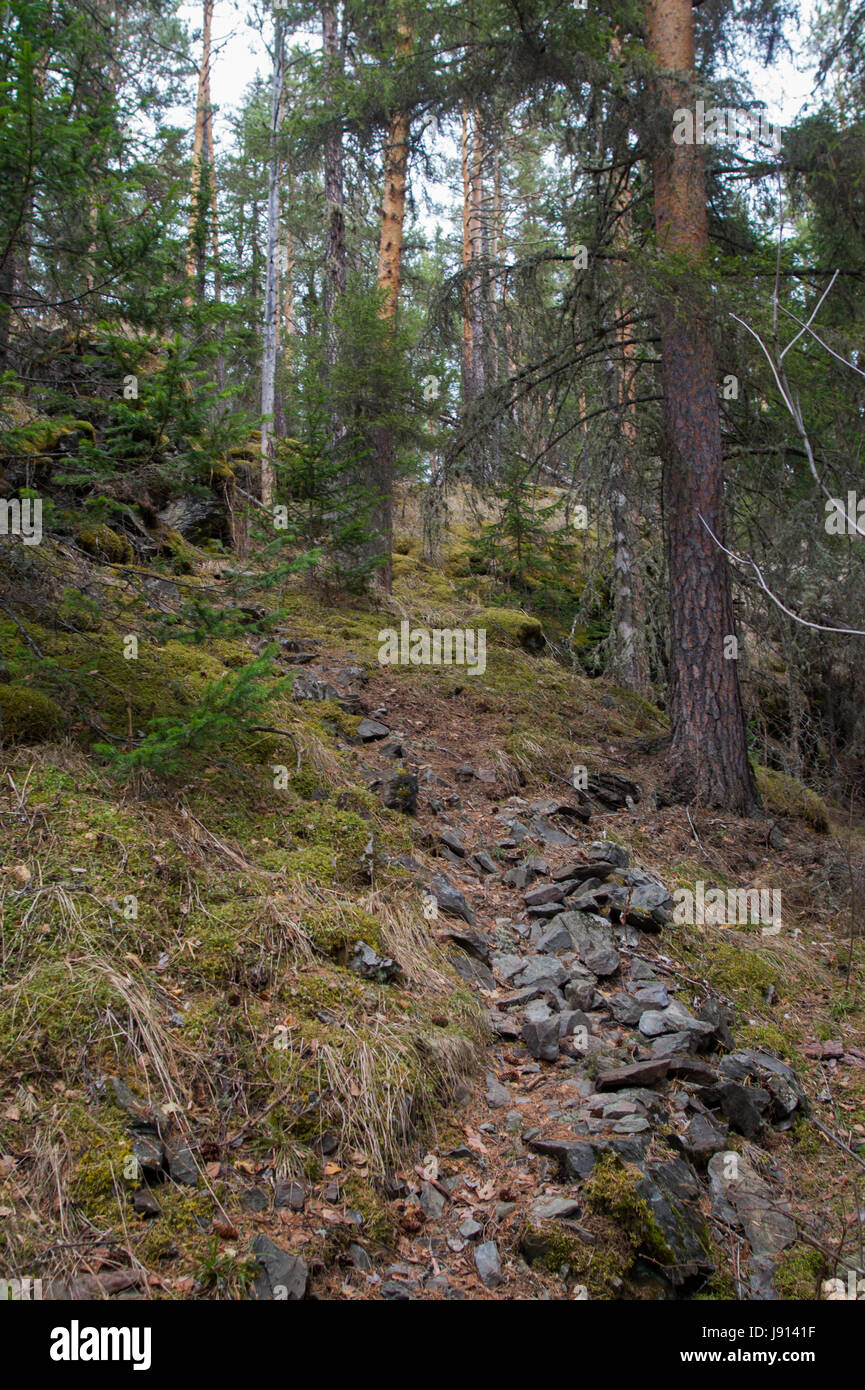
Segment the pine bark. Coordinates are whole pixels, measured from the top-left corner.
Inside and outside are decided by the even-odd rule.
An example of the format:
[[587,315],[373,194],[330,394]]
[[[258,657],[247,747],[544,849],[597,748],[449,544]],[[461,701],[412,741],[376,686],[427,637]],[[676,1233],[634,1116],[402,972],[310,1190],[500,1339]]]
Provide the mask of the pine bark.
[[273,426],[277,354],[278,298],[278,271],[281,163],[279,148],[279,137],[283,106],[284,56],[284,33],[281,19],[276,17],[274,32],[274,49],[271,100],[271,154],[269,172],[266,232],[266,259],[261,396],[261,501],[266,508],[272,506],[274,493]]
[[[383,199],[377,282],[381,298],[380,313],[391,337],[395,329],[400,294],[410,128],[410,116],[407,110],[397,107],[390,116],[385,157]],[[377,476],[374,480],[376,495],[372,519],[380,538],[379,542],[384,561],[379,572],[380,583],[388,593],[392,586],[393,501],[395,443],[391,427],[383,426],[379,433],[377,453]],[[397,60],[409,54],[412,46],[412,31],[407,21],[401,17],[398,26],[396,49]]]
[[[326,135],[324,154],[324,178],[326,207],[325,260],[323,286],[323,312],[327,362],[331,366],[336,362],[338,348],[334,322],[334,311],[339,296],[345,286],[346,272],[346,255],[342,129],[334,122]],[[332,109],[339,110],[335,95],[335,84],[342,72],[342,49],[339,38],[337,12],[335,5],[325,4],[322,8],[322,28],[326,95]]]
[[[203,0],[202,58],[199,73],[193,148],[186,274],[188,279],[197,278],[200,286],[199,295],[203,292],[202,238],[199,233],[199,221],[203,214],[201,203],[202,181],[210,112],[210,76],[212,23],[215,0]],[[213,183],[212,164],[209,168],[210,179]]]
[[[748,814],[758,804],[747,756],[746,727],[736,661],[725,654],[725,640],[735,633],[728,561],[702,524],[701,516],[719,539],[723,537],[723,466],[714,350],[694,284],[675,292],[671,286],[663,292],[659,306],[667,442],[664,464],[664,498],[670,606],[670,678],[669,707],[672,735],[666,770],[669,791],[676,799]],[[709,248],[704,171],[699,147],[672,142],[672,109],[691,104],[694,63],[694,26],[691,0],[648,0],[648,46],[659,70],[655,88],[664,108],[666,134],[655,153],[654,166],[656,235],[660,252],[687,259],[697,271]]]

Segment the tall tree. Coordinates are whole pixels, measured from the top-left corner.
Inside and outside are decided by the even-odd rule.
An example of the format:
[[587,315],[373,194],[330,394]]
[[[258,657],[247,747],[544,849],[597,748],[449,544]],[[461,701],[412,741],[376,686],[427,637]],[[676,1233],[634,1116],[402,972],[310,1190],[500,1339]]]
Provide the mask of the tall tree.
[[[378,263],[377,283],[381,298],[380,313],[391,337],[395,329],[401,286],[410,127],[410,112],[406,106],[396,105],[389,118],[384,164],[384,181]],[[374,483],[377,499],[374,514],[384,560],[380,573],[381,584],[389,592],[392,584],[392,559],[394,455],[395,449],[393,431],[387,424],[380,429],[377,453],[377,474]],[[413,31],[405,15],[400,13],[397,20],[396,61],[412,52]]]
[[[670,674],[669,709],[673,737],[666,764],[670,789],[677,798],[748,814],[757,801],[748,761],[745,720],[737,668],[730,574],[727,558],[708,532],[723,538],[724,481],[715,358],[707,323],[699,302],[700,269],[707,257],[708,237],[705,178],[699,146],[672,143],[672,109],[689,105],[694,94],[694,24],[691,0],[648,0],[648,47],[657,69],[655,90],[666,117],[654,156],[655,225],[659,252],[670,273],[659,301],[666,432],[664,499],[670,604]],[[677,288],[683,266],[690,271],[684,289]]]
[[215,203],[211,202],[215,196],[210,75],[211,69],[212,27],[214,0],[203,0],[202,52],[199,75],[193,145],[187,260],[187,277],[197,279],[199,299],[204,296],[204,268],[206,240],[206,222],[208,206],[212,207],[215,227]]
[[285,48],[283,20],[277,11],[274,21],[270,137],[270,153],[266,231],[266,257],[261,388],[261,501],[266,508],[272,505],[274,493],[273,421],[275,402],[275,384],[278,347],[278,280],[281,162],[280,137],[284,103]]
[[337,346],[334,318],[335,304],[346,283],[346,250],[344,204],[343,136],[335,88],[343,69],[344,47],[339,35],[337,6],[326,2],[322,7],[322,25],[325,96],[335,115],[327,130],[324,151],[324,186],[326,210],[325,255],[323,290],[323,310],[327,362],[332,366],[336,358]]

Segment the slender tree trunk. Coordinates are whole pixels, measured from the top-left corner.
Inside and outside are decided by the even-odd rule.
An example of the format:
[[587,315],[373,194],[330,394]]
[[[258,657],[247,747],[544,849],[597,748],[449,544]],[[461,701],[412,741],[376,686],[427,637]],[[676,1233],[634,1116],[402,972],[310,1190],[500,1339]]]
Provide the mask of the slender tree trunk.
[[[204,214],[202,195],[203,167],[207,152],[206,140],[210,111],[210,85],[211,41],[214,0],[203,0],[202,58],[200,67],[194,132],[187,259],[186,271],[189,279],[197,278],[199,286],[199,298],[203,298],[204,264],[204,251],[205,241],[200,224]],[[209,172],[211,183],[214,176],[210,167]]]
[[462,216],[463,318],[463,350],[462,369],[464,402],[468,403],[472,396],[472,373],[474,360],[471,271],[472,258],[471,217],[472,206],[471,197],[472,188],[470,162],[470,131],[468,110],[464,107],[462,111],[461,150],[461,162],[463,191]]
[[282,19],[277,15],[274,25],[274,47],[271,104],[271,152],[269,172],[266,233],[266,272],[264,301],[261,397],[261,501],[267,507],[272,506],[274,493],[273,424],[277,357],[278,271],[281,161],[279,150],[279,140],[283,103],[284,61],[284,37]]
[[480,268],[483,262],[485,233],[483,172],[484,156],[483,126],[480,113],[477,109],[474,113],[474,124],[471,173],[471,258],[474,270],[472,281],[472,361],[473,395],[477,397],[483,393],[485,386],[485,323],[482,273]]
[[[295,244],[292,230],[290,225],[286,227],[284,247],[283,266],[283,332],[287,342],[294,338],[296,332],[294,286],[295,262]],[[287,204],[290,208],[294,195],[294,178],[290,168],[287,175]]]
[[[327,133],[324,152],[324,178],[326,209],[325,256],[323,291],[323,312],[327,362],[331,367],[336,362],[338,348],[334,320],[335,304],[345,285],[346,259],[342,129],[335,121]],[[325,93],[327,101],[334,111],[340,110],[333,90],[342,72],[342,49],[339,37],[336,5],[327,2],[322,8],[323,49],[325,64]]]
[[[395,330],[400,291],[410,129],[410,117],[408,111],[397,108],[390,117],[385,159],[383,204],[378,264],[377,286],[382,296],[380,312],[391,336]],[[388,593],[392,586],[393,502],[395,444],[391,427],[384,427],[380,432],[375,486],[378,495],[374,511],[374,523],[380,535],[380,543],[385,559],[380,571],[380,581]],[[398,23],[396,50],[397,59],[406,56],[412,48],[412,30],[402,16]]]
[[[701,516],[719,539],[723,534],[723,471],[715,360],[710,336],[692,286],[680,295],[667,287],[659,303],[667,443],[664,473],[664,497],[670,601],[670,712],[672,739],[667,765],[669,787],[675,798],[748,814],[757,801],[748,762],[745,720],[736,663],[727,640],[735,634],[728,562],[702,525]],[[692,93],[682,75],[694,76],[694,26],[691,0],[648,0],[648,48],[661,72],[656,87],[664,106],[666,134],[656,151],[654,171],[656,236],[661,253],[689,260],[697,267],[708,249],[705,183],[699,147],[672,142],[672,109],[690,104]]]

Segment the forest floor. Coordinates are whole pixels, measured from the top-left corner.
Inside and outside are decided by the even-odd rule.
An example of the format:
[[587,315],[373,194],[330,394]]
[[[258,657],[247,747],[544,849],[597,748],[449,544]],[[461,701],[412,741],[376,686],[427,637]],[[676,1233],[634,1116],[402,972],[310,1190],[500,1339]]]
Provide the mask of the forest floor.
[[[278,1298],[815,1298],[825,1280],[862,1270],[865,1121],[865,954],[846,907],[848,838],[843,816],[783,777],[761,775],[766,815],[754,821],[658,804],[664,720],[651,705],[522,646],[537,627],[522,615],[491,612],[417,557],[400,555],[393,600],[322,605],[301,589],[284,593],[272,628],[239,651],[205,646],[189,682],[238,666],[273,636],[293,692],[266,722],[291,731],[298,751],[272,734],[240,770],[219,752],[188,774],[119,786],[72,726],[66,737],[7,749],[0,803],[4,975],[0,997],[0,1274],[44,1279],[47,1297]],[[489,627],[487,671],[378,665],[377,632],[401,621]],[[674,924],[668,895],[694,886],[781,889],[784,915],[777,935],[757,923]],[[107,635],[91,630],[77,669],[98,672]],[[574,765],[589,769],[588,794],[571,785]],[[103,567],[101,581],[123,587],[122,567]],[[272,771],[286,759],[288,779],[276,790]]]

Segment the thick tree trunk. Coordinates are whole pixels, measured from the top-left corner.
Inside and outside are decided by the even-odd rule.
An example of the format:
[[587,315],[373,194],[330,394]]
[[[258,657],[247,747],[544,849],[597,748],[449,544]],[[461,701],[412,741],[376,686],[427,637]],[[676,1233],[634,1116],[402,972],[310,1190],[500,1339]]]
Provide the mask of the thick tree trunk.
[[266,238],[266,270],[264,303],[261,402],[262,425],[261,430],[261,501],[267,507],[272,506],[274,494],[273,423],[277,356],[278,274],[281,163],[278,144],[283,107],[284,41],[282,21],[278,16],[275,21],[271,108],[271,155],[269,173]]
[[[326,207],[325,260],[323,290],[323,311],[327,362],[332,366],[337,359],[337,342],[333,318],[336,302],[345,285],[346,265],[342,130],[334,125],[327,133],[324,151],[324,178]],[[336,7],[329,3],[322,6],[323,49],[325,64],[325,90],[327,99],[334,111],[339,109],[334,92],[334,85],[342,71],[342,50],[339,39]]]
[[[720,539],[723,533],[723,472],[715,361],[711,339],[692,286],[679,296],[667,288],[659,304],[667,445],[664,472],[664,497],[670,601],[670,712],[672,739],[666,770],[671,793],[679,799],[748,814],[757,802],[747,755],[746,729],[736,662],[724,648],[735,631],[728,560],[711,539],[700,516]],[[704,173],[698,147],[672,144],[672,109],[690,103],[692,95],[681,75],[694,73],[694,30],[691,0],[648,0],[648,48],[661,71],[656,88],[667,112],[666,136],[655,154],[655,220],[659,250],[699,264],[708,247]]]
[[[397,108],[390,117],[384,172],[384,187],[377,284],[382,297],[380,312],[391,333],[395,330],[400,291],[410,128],[410,118],[407,111]],[[372,481],[377,495],[373,510],[373,521],[380,538],[379,542],[384,561],[379,573],[381,585],[389,592],[392,586],[393,496],[395,449],[393,434],[388,426],[380,430],[377,453],[377,477]],[[412,33],[407,21],[400,19],[395,52],[398,59],[408,54],[412,45]]]

